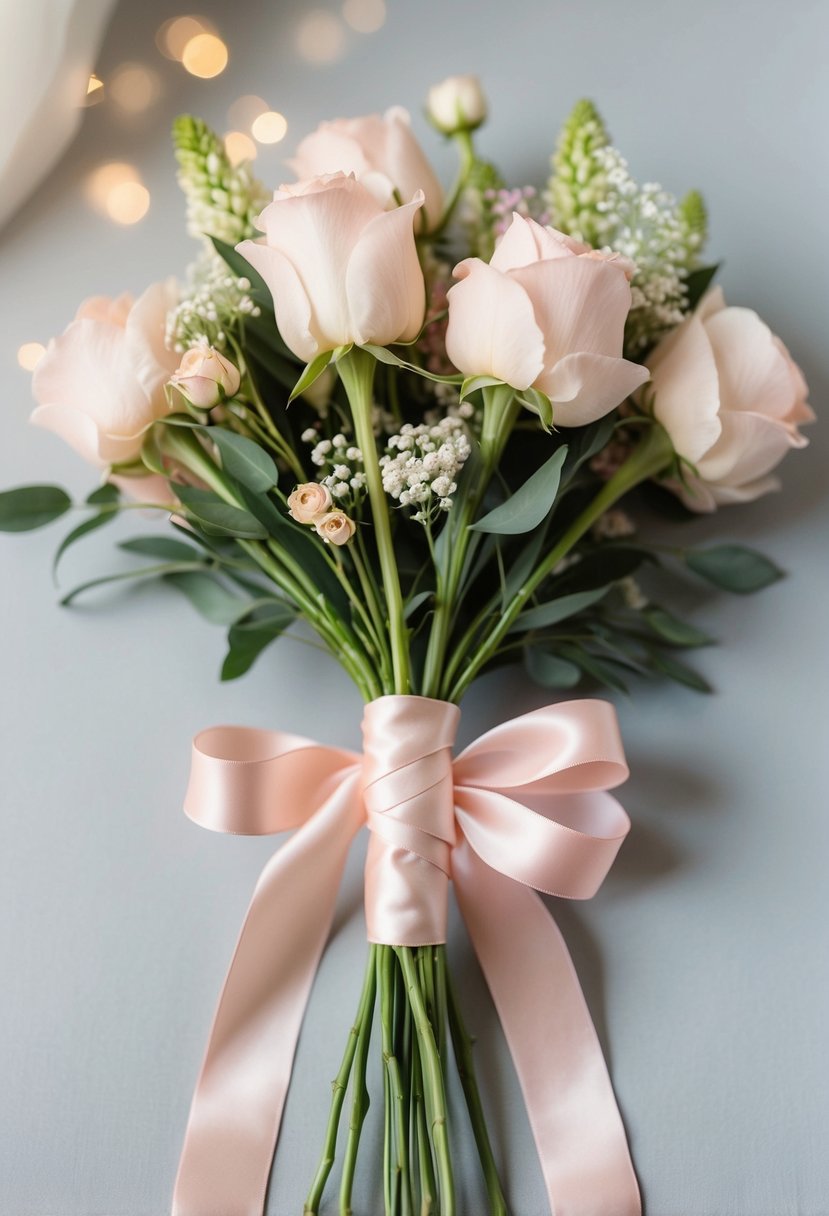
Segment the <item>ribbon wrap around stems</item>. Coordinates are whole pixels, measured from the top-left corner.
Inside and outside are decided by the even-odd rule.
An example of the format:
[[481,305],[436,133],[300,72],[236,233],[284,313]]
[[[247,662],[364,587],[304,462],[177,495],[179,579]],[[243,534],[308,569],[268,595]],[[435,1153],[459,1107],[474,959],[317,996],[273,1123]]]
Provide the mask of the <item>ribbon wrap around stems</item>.
[[365,707],[363,757],[281,732],[239,727],[215,727],[196,736],[185,812],[212,831],[256,835],[299,829],[267,864],[256,887],[219,1003],[191,1109],[173,1201],[173,1216],[261,1216],[303,1014],[333,917],[336,895],[350,844],[362,825],[371,830],[366,866],[366,918],[370,940],[391,945],[427,945],[445,941],[449,877],[504,1028],[526,1103],[553,1216],[641,1216],[639,1192],[616,1102],[595,1032],[565,943],[536,891],[580,900],[596,893],[629,829],[629,819],[608,790],[628,777],[615,712],[606,701],[579,700],[535,710],[490,730],[453,760],[451,751],[460,714],[456,705],[414,696],[383,696]]

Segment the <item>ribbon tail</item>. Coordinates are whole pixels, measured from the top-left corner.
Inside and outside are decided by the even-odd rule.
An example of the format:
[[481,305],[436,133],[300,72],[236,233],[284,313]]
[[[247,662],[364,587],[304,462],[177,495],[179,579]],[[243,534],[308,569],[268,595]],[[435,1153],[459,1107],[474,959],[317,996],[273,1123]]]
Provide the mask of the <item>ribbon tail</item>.
[[641,1200],[623,1126],[601,1050],[567,947],[547,908],[532,889],[503,876],[481,860],[464,838],[453,852],[453,879],[460,908],[501,1020],[522,1089],[545,1180],[552,1216],[641,1216]]
[[263,1216],[268,1181],[303,1017],[318,963],[329,935],[339,886],[350,845],[363,820],[357,792],[358,774],[348,776],[320,809],[271,859],[258,881],[222,991],[192,1104],[173,1199],[172,1216]]

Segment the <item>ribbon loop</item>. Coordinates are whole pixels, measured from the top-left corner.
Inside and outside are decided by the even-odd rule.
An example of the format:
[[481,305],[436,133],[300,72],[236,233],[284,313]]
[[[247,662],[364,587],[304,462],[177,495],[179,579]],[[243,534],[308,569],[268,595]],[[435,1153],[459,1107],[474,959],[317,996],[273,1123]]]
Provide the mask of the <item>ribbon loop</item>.
[[449,875],[495,1002],[523,1090],[554,1216],[642,1216],[638,1188],[604,1061],[566,946],[536,891],[586,899],[599,888],[630,826],[623,808],[606,792],[628,776],[614,710],[605,702],[582,700],[537,710],[492,729],[451,761],[460,710],[454,705],[415,696],[387,696],[365,706],[363,758],[291,734],[221,726],[197,735],[185,811],[196,823],[217,831],[256,835],[298,829],[270,861],[258,883],[222,993],[191,1110],[174,1197],[173,1216],[262,1216],[268,1179],[305,1005],[330,928],[336,893],[351,840],[365,823],[371,831],[366,867],[366,915],[369,940],[413,947],[445,941]]

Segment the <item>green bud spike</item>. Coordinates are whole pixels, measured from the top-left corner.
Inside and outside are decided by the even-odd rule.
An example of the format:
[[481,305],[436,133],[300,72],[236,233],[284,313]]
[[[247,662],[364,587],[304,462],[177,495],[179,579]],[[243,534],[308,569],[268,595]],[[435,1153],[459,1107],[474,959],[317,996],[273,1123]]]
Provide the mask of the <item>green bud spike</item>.
[[610,137],[601,115],[592,101],[584,98],[576,103],[560,131],[552,161],[553,172],[548,184],[545,197],[555,227],[594,246],[602,243],[601,219],[596,207],[605,197],[607,190],[605,170],[596,160],[595,153],[610,144]]
[[231,245],[255,234],[255,219],[269,200],[269,193],[253,174],[249,162],[232,165],[219,136],[202,120],[186,114],[175,118],[172,130],[174,150],[179,166],[178,180],[187,200],[187,226],[191,235],[207,239],[215,236]]

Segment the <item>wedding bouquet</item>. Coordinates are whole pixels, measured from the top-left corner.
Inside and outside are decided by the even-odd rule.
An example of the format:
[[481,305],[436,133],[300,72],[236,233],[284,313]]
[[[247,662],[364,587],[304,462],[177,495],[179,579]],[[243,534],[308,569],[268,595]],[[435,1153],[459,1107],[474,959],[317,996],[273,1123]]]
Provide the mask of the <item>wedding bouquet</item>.
[[[369,946],[364,985],[334,1087],[318,1171],[310,1180],[304,1213],[318,1213],[334,1164],[339,1162],[339,1213],[348,1216],[368,1101],[367,1067],[373,1037],[382,1052],[384,1209],[388,1216],[457,1212],[447,1098],[451,1044],[493,1214],[509,1211],[476,1082],[473,1050],[444,950],[450,877],[501,1018],[528,1106],[552,1208],[562,1216],[626,1216],[639,1211],[638,1188],[601,1054],[563,942],[536,892],[585,899],[599,887],[630,825],[609,790],[627,775],[613,709],[601,700],[564,701],[499,726],[452,760],[461,698],[482,673],[516,661],[544,688],[567,691],[588,682],[624,691],[631,679],[665,677],[704,691],[708,685],[677,653],[710,641],[669,602],[685,571],[731,593],[758,591],[781,574],[763,555],[731,543],[702,548],[650,543],[627,506],[637,487],[668,520],[754,499],[778,486],[773,471],[811,417],[804,380],[785,347],[752,310],[727,305],[705,258],[706,210],[697,192],[678,202],[657,184],[637,185],[592,103],[580,101],[563,126],[544,188],[511,188],[473,141],[487,108],[475,78],[451,78],[429,92],[428,117],[460,151],[457,182],[445,193],[402,112],[324,123],[298,145],[290,181],[271,195],[200,120],[182,116],[173,129],[190,231],[202,244],[184,287],[171,279],[130,297],[88,299],[34,370],[35,424],[57,433],[100,471],[100,483],[82,504],[55,485],[23,486],[0,495],[0,528],[20,532],[81,511],[55,556],[125,512],[155,510],[170,526],[122,541],[119,548],[144,562],[74,587],[62,604],[114,581],[161,579],[229,633],[221,678],[237,679],[282,634],[328,650],[365,697],[363,757],[281,732],[218,726],[196,737],[186,812],[213,830],[259,834],[296,829],[258,883],[220,1003],[191,1113],[174,1201],[176,1216],[233,1216],[261,1212],[303,1012],[330,926],[338,883],[352,837],[367,824],[366,913]],[[652,600],[647,579],[659,567],[663,603]]]

